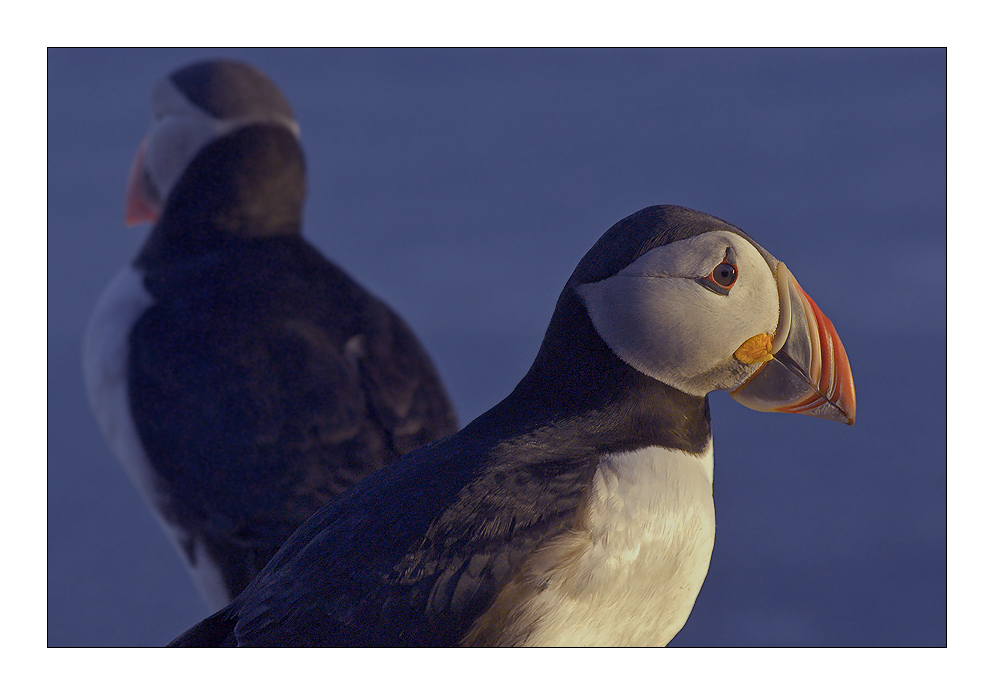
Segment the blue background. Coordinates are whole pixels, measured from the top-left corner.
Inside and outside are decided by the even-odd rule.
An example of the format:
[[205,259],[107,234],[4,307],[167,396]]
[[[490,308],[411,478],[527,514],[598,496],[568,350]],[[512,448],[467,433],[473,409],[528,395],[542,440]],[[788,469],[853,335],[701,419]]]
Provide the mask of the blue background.
[[852,360],[859,409],[854,429],[807,417],[755,414],[718,392],[711,397],[715,443],[716,545],[710,571],[690,619],[672,646],[943,646],[946,640],[946,59],[945,50],[49,50],[49,304],[48,633],[50,646],[161,645],[207,614],[177,556],[104,443],[85,402],[79,356],[84,324],[111,275],[134,256],[148,230],[123,227],[123,189],[135,150],[150,121],[150,94],[155,81],[184,63],[207,57],[236,57],[256,64],[279,84],[297,113],[310,171],[305,236],[408,320],[436,360],[464,424],[506,395],[531,364],[561,287],[584,252],[615,221],[649,204],[674,203],[702,210],[738,225],[789,266],[800,283],[834,322]]

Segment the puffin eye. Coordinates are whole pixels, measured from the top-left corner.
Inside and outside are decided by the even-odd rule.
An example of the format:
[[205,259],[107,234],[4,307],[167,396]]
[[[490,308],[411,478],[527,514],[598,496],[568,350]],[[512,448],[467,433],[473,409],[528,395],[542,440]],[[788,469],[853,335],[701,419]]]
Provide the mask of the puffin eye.
[[729,288],[734,284],[737,277],[737,269],[731,264],[727,262],[723,262],[717,266],[712,272],[710,277],[719,285],[725,288]]
[[727,296],[731,287],[735,284],[737,277],[737,269],[735,265],[729,261],[727,257],[713,269],[709,275],[698,279],[698,283],[710,290],[715,292],[720,295]]

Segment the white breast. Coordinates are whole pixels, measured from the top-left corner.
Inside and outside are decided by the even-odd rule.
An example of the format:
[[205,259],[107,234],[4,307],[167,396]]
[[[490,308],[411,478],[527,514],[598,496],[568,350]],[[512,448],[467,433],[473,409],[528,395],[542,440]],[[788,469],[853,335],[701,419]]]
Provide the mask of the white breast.
[[150,468],[131,416],[128,391],[128,369],[129,337],[134,325],[143,313],[154,304],[154,300],[144,287],[141,272],[129,264],[117,274],[101,296],[87,327],[84,339],[83,370],[91,408],[111,449],[149,505],[154,503],[154,485],[150,475]]
[[140,271],[129,264],[117,274],[101,296],[87,327],[84,338],[83,359],[84,378],[91,407],[109,446],[176,548],[191,574],[201,594],[212,609],[217,610],[230,601],[218,568],[209,559],[201,543],[194,539],[193,550],[195,560],[192,565],[184,549],[190,545],[190,533],[164,519],[159,511],[161,494],[153,471],[131,415],[128,385],[129,338],[136,321],[156,302],[144,287]]
[[713,546],[715,524],[712,492],[713,452],[710,444],[702,456],[656,447],[602,457],[582,526],[570,536],[562,539],[540,553],[533,568],[543,579],[544,589],[528,601],[522,612],[535,620],[525,646],[664,646],[685,624],[707,573]]

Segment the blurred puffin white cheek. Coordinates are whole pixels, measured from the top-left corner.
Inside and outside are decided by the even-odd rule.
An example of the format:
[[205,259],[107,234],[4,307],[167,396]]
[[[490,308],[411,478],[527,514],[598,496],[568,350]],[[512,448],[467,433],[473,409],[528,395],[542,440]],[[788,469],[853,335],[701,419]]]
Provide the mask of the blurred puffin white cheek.
[[216,130],[209,121],[198,120],[187,117],[177,117],[167,116],[157,123],[151,132],[146,154],[146,169],[159,194],[166,197],[196,154],[209,142],[216,138]]

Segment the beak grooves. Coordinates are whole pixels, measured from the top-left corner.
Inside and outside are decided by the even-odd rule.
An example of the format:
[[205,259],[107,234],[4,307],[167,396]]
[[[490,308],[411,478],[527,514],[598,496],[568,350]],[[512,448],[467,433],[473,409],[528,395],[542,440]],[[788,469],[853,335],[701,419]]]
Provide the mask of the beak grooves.
[[841,340],[834,326],[804,290],[794,281],[794,285],[804,299],[804,309],[811,334],[817,333],[817,340],[812,340],[811,363],[808,372],[811,377],[818,377],[817,390],[801,401],[780,407],[778,411],[788,413],[806,413],[815,409],[827,401],[835,405],[847,419],[850,425],[854,424],[855,406],[855,396],[850,364]]
[[840,338],[831,322],[803,290],[783,263],[777,263],[776,275],[780,306],[780,316],[772,346],[773,360],[764,363],[742,386],[731,392],[732,397],[747,407],[764,412],[779,412],[809,415],[853,425],[855,416],[855,393],[850,364]]

